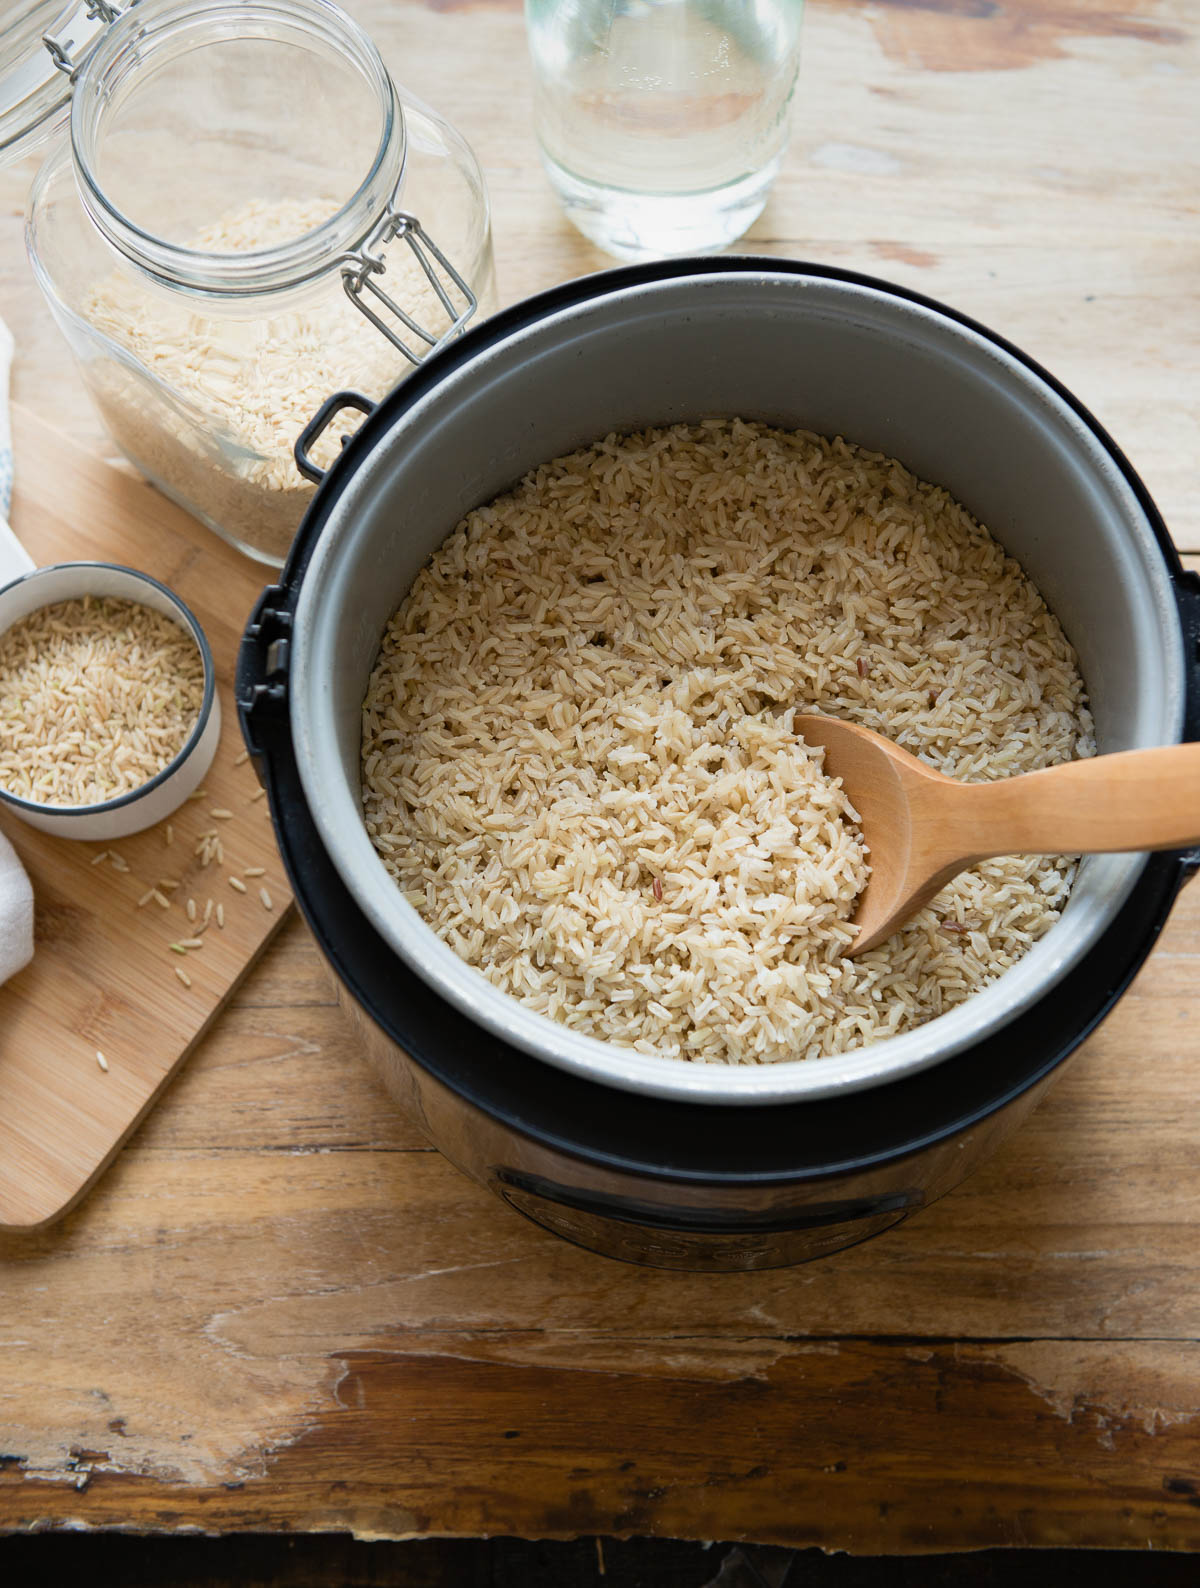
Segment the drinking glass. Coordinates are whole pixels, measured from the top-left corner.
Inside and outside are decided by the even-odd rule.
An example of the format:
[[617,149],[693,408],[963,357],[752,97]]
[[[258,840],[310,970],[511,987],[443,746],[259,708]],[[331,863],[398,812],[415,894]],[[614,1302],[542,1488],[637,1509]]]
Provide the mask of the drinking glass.
[[597,245],[623,260],[716,251],[740,237],[761,211],[787,145],[789,114],[797,75],[802,0],[526,0],[526,21],[534,74],[536,131],[549,180],[569,219]]

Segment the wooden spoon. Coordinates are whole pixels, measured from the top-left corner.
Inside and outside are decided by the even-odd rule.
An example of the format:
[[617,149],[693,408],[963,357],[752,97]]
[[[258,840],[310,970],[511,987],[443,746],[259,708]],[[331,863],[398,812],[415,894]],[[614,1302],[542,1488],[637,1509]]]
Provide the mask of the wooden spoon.
[[1063,854],[1176,849],[1200,842],[1200,743],[1117,753],[1071,762],[989,783],[964,783],[941,774],[880,735],[832,717],[806,716],[795,720],[796,731],[807,743],[825,746],[825,772],[840,779],[848,797],[860,815],[872,871],[853,920],[859,932],[849,952],[857,956],[884,941],[961,870],[982,859],[1003,854]]

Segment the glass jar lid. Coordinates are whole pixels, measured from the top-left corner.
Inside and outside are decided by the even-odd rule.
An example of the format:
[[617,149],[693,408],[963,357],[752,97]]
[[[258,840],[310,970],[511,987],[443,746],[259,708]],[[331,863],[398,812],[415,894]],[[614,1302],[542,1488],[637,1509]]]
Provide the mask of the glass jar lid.
[[[389,74],[371,39],[330,0],[141,0],[97,39],[76,79],[70,115],[71,140],[80,200],[105,241],[143,270],[175,288],[241,296],[290,287],[328,270],[372,232],[399,191],[407,153],[404,116]],[[279,233],[247,225],[246,217],[265,203],[289,224]]]
[[0,24],[0,163],[8,164],[30,151],[67,120],[72,87],[69,74],[57,66],[45,36],[71,41],[75,61],[88,50],[121,7],[98,0],[75,0],[64,6],[63,0],[15,0]]

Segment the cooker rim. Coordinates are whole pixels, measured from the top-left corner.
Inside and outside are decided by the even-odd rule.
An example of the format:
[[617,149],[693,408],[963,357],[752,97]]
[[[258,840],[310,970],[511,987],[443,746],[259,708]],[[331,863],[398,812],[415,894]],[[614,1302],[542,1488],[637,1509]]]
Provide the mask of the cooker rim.
[[[289,626],[316,541],[357,465],[394,421],[395,415],[443,375],[444,368],[473,356],[482,344],[507,337],[513,329],[570,303],[621,287],[680,274],[681,268],[691,275],[768,270],[789,275],[807,275],[864,286],[926,307],[986,338],[1029,369],[1079,418],[1104,449],[1135,496],[1164,563],[1182,630],[1190,626],[1184,618],[1184,577],[1179,557],[1148,491],[1116,444],[1078,399],[1032,359],[991,330],[949,306],[879,278],[810,262],[765,256],[723,256],[718,259],[679,260],[622,268],[556,287],[503,311],[447,346],[376,407],[325,480],[297,536],[281,583],[264,593],[260,610],[244,638],[238,691],[245,735],[256,754],[267,754],[267,736],[277,740],[268,754],[268,783],[275,781],[269,763],[283,754],[276,734],[267,735],[267,718],[281,718],[287,736],[286,666],[272,674],[264,652]],[[582,1079],[502,1043],[476,1023],[469,1029],[478,1042],[571,1084],[612,1097],[625,1105],[650,1104],[713,1116],[743,1115],[746,1125],[770,1113],[816,1110],[893,1095],[923,1076],[945,1077],[949,1066],[959,1066],[978,1050],[978,1044],[940,1059],[929,1069],[907,1078],[887,1078],[829,1100],[806,1097],[782,1105],[726,1099],[666,1100],[619,1088],[609,1081]],[[1109,997],[1068,1042],[1060,1042],[1040,1069],[1044,1074],[1069,1053],[1111,1006],[1151,945],[1187,867],[1176,858],[1153,858],[1114,919],[1114,927],[1130,912],[1134,894],[1143,894],[1164,877],[1171,878],[1155,923],[1118,984],[1113,980]],[[349,987],[356,982],[335,946],[317,925],[319,910],[305,904],[306,890],[294,874],[297,896],[333,965]],[[276,826],[283,841],[295,816],[294,798],[279,805],[274,796]],[[352,985],[354,994],[382,1028],[394,1036],[386,1015],[375,1008],[368,989]],[[1015,1035],[1041,1002],[1038,998],[1030,1011],[1003,1025],[998,1033]],[[983,1118],[1007,1100],[996,1096],[979,1106],[972,1118]],[[413,1053],[426,1069],[438,1074],[438,1054]],[[528,1135],[552,1145],[544,1123],[530,1123]],[[463,1096],[474,1089],[460,1078],[445,1081]],[[1014,1097],[1041,1077],[1032,1072],[1015,1086]],[[617,1167],[622,1155],[583,1153]],[[960,1124],[945,1124],[931,1137],[938,1140],[960,1128]],[[303,849],[313,851],[311,831],[301,835]],[[477,1104],[488,1112],[496,1112],[481,1092]],[[1196,683],[1189,669],[1185,682],[1191,696]],[[569,1139],[563,1139],[562,1150],[576,1151]],[[525,1129],[512,1115],[507,1121],[516,1129]],[[428,988],[445,1012],[447,1002]],[[1096,946],[1084,956],[1083,966],[1088,966]],[[368,924],[360,911],[357,926]],[[918,1150],[912,1141],[902,1151]],[[1189,737],[1195,737],[1198,727],[1192,724]],[[822,1166],[821,1175],[834,1172]],[[895,1156],[894,1147],[885,1156]]]
[[[293,696],[293,733],[310,808],[339,869],[394,952],[492,1036],[532,1053],[543,1062],[631,1092],[739,1106],[863,1092],[944,1062],[1046,997],[1073,964],[1086,957],[1145,867],[1145,857],[1109,857],[1100,895],[1092,891],[1073,928],[1049,934],[1006,975],[936,1021],[849,1053],[819,1059],[737,1067],[699,1066],[628,1050],[558,1027],[485,984],[405,906],[397,911],[393,888],[358,833],[348,834],[341,784],[323,793],[324,732],[318,732],[325,701],[314,693],[311,641],[298,654]],[[921,324],[945,327],[983,368],[989,359],[1014,373],[1004,376],[1066,431],[1068,441],[1126,502],[1127,544],[1141,567],[1161,624],[1168,624],[1175,590],[1151,503],[1131,486],[1130,471],[1086,411],[1027,357],[955,311],[871,278],[788,260],[747,257],[737,260],[679,261],[604,273],[516,306],[492,335],[472,334],[450,349],[423,383],[412,377],[385,402],[391,413],[382,433],[389,437],[437,386],[452,401],[494,341],[509,358],[521,355],[520,333],[536,335],[543,321],[559,322],[562,308],[592,317],[614,303],[617,317],[641,312],[642,300],[632,287],[687,288],[705,273],[728,279],[751,272],[776,286],[784,279],[825,277],[837,292],[855,288],[848,300],[835,300],[832,312],[853,317],[864,305],[875,304],[886,317],[890,300],[913,299],[931,314],[899,317],[900,334],[921,335]],[[1184,710],[1183,650],[1177,622],[1161,628],[1161,657],[1168,689],[1153,742],[1177,742]],[[326,538],[311,579],[302,580],[297,602],[301,630],[313,618],[344,544],[344,514],[332,539]],[[358,460],[368,464],[354,484],[363,488],[394,447],[385,445],[375,457],[365,444]],[[339,463],[344,483],[359,471]],[[433,409],[426,418],[444,424],[445,414]]]

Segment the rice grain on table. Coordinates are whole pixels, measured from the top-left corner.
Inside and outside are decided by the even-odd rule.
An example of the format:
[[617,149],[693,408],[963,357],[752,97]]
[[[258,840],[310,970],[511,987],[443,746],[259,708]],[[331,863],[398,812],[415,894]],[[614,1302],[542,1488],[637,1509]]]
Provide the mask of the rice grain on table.
[[363,809],[369,837],[404,895],[443,940],[499,988],[575,1030],[646,1052],[705,1062],[755,1063],[839,1053],[912,1028],[962,1002],[1014,964],[1058,917],[1075,873],[1070,857],[989,859],[961,875],[884,945],[853,961],[844,956],[868,862],[846,797],[794,731],[794,716],[817,710],[873,727],[958,779],[989,780],[1094,753],[1091,721],[1073,649],[1023,570],[944,489],[918,480],[896,461],[845,442],[738,421],[718,420],[614,436],[532,470],[514,490],[468,515],[433,556],[387,628],[363,708]]
[[[135,601],[85,597],[43,607],[17,622],[0,637],[0,784],[12,794],[54,807],[99,804],[135,790],[169,765],[184,745],[198,718],[204,691],[203,662],[191,635],[170,619]],[[114,869],[127,872],[130,866],[116,851],[103,851],[92,863],[106,855]]]

